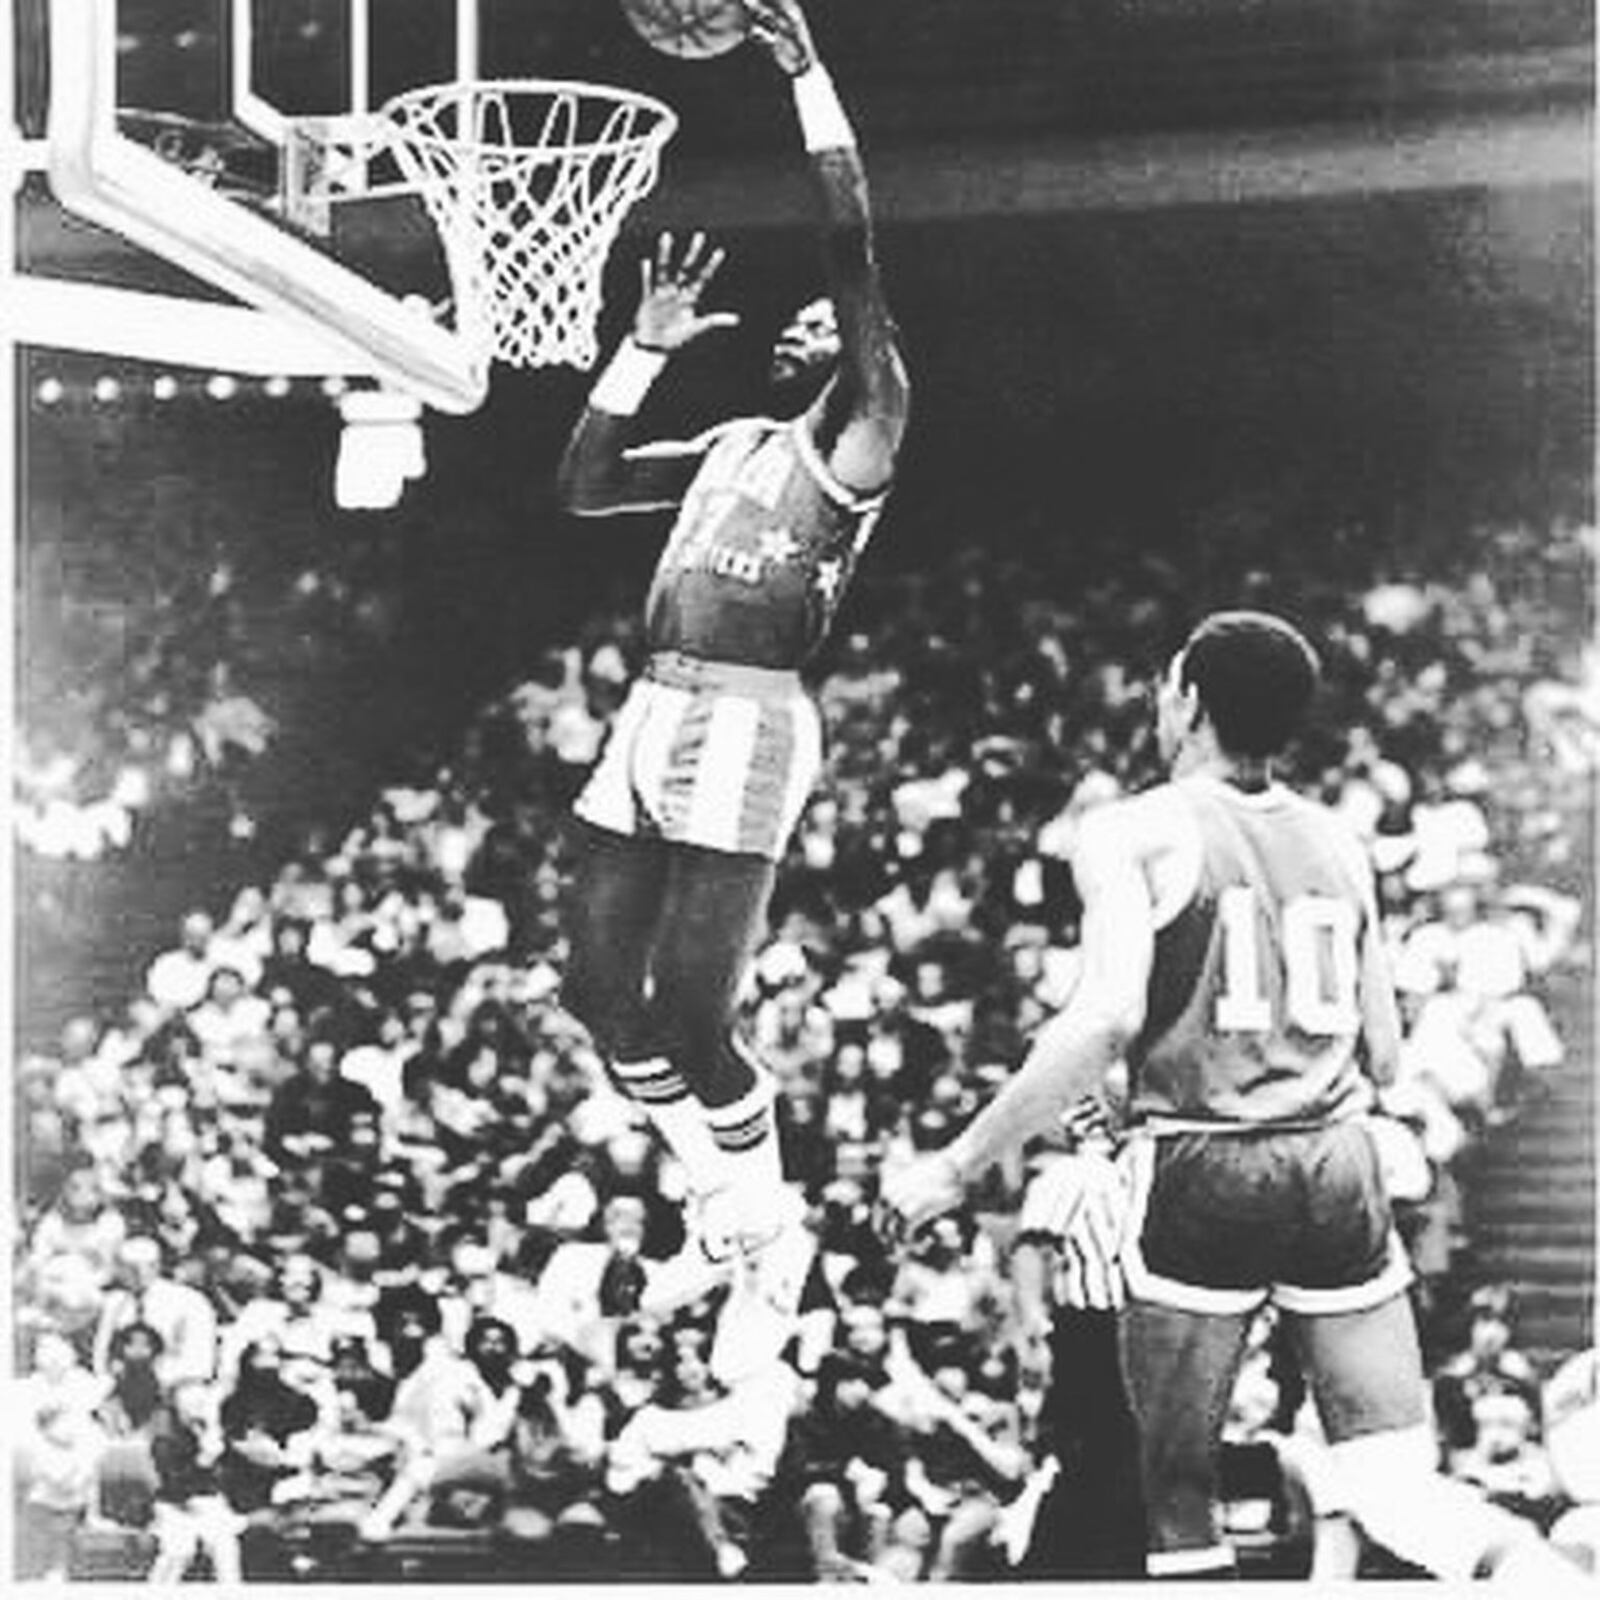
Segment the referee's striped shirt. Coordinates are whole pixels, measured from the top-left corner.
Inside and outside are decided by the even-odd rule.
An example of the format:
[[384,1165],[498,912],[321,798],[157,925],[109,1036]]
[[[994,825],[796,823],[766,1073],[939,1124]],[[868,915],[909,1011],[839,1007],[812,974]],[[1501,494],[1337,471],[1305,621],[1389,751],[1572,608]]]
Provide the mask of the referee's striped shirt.
[[1048,1240],[1056,1250],[1054,1293],[1057,1304],[1088,1310],[1119,1310],[1125,1302],[1120,1256],[1128,1213],[1128,1197],[1123,1176],[1113,1156],[1092,1146],[1052,1157],[1033,1179],[1025,1194],[1019,1218],[1020,1237]]

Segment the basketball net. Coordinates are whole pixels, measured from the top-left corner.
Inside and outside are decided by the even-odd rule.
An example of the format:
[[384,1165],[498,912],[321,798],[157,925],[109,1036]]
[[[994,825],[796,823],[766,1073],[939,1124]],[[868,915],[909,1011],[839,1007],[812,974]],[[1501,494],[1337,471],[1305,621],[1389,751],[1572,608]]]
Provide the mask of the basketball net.
[[594,84],[527,79],[451,82],[406,92],[384,106],[385,142],[409,183],[421,194],[439,233],[455,293],[456,330],[502,362],[523,368],[562,363],[587,369],[599,355],[596,334],[605,262],[626,213],[657,181],[660,153],[678,123],[669,107],[633,91]]

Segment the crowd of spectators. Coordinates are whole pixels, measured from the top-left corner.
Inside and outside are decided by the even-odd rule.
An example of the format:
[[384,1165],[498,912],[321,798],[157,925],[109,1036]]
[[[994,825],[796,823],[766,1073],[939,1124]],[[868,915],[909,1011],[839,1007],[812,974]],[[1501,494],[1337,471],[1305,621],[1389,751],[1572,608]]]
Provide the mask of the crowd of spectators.
[[[1583,810],[1598,748],[1570,581],[1595,556],[1592,531],[1563,527],[1472,540],[1459,575],[1275,584],[1260,573],[1210,576],[1213,595],[1153,559],[1085,583],[972,553],[935,572],[868,577],[818,687],[829,734],[829,771],[798,828],[742,1005],[751,1034],[778,1078],[785,1167],[809,1200],[820,1260],[788,1360],[722,1387],[708,1366],[722,1299],[674,1292],[683,1177],[562,1008],[562,817],[640,660],[636,623],[601,617],[479,718],[433,781],[388,789],[344,838],[187,917],[121,1010],[78,1018],[18,1068],[18,1529],[23,1575],[400,1576],[475,1571],[735,1578],[979,1578],[1000,1571],[1047,1463],[1038,1308],[1017,1291],[1018,1206],[1041,1158],[996,1174],[970,1204],[895,1258],[872,1230],[872,1203],[883,1166],[954,1136],[1073,987],[1076,904],[1066,855],[1083,812],[1152,779],[1151,687],[1197,605],[1246,598],[1291,608],[1327,646],[1328,713],[1302,748],[1300,778],[1343,809],[1371,846],[1410,1021],[1402,1079],[1389,1091],[1392,1179],[1430,1313],[1467,1241],[1460,1191],[1485,1140],[1563,1066],[1558,993],[1580,950]],[[1546,1527],[1595,1511],[1595,1485],[1559,1468],[1544,1377],[1495,1349],[1475,1301],[1471,1349],[1440,1372],[1441,1449],[1452,1470]],[[1293,1435],[1302,1406],[1264,1322],[1235,1402],[1234,1445]],[[1563,1417],[1593,1429],[1593,1356],[1561,1377]],[[1247,1483],[1235,1495],[1239,1536],[1262,1531]],[[1521,579],[1535,546],[1544,582]]]
[[98,505],[92,547],[37,531],[22,563],[20,608],[30,622],[11,765],[16,834],[25,849],[43,858],[92,860],[128,850],[149,814],[161,809],[205,807],[236,840],[249,840],[257,827],[255,780],[284,733],[307,713],[303,684],[381,658],[393,638],[399,583],[396,553],[377,543],[346,540],[335,550],[285,551],[275,529],[267,560],[248,560],[248,519],[228,536],[209,532],[173,502],[168,482],[153,468],[151,484]]

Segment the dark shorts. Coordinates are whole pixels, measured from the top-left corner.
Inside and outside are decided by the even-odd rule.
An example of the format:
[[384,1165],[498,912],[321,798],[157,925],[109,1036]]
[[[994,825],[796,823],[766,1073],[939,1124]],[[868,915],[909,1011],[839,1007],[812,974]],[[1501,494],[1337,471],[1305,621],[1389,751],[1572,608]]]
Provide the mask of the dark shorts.
[[1129,1151],[1133,1210],[1124,1263],[1129,1294],[1138,1300],[1201,1313],[1244,1314],[1271,1299],[1287,1311],[1304,1314],[1338,1314],[1370,1309],[1405,1291],[1412,1278],[1409,1264],[1394,1228],[1377,1151],[1363,1119],[1306,1130],[1168,1133],[1134,1138]]

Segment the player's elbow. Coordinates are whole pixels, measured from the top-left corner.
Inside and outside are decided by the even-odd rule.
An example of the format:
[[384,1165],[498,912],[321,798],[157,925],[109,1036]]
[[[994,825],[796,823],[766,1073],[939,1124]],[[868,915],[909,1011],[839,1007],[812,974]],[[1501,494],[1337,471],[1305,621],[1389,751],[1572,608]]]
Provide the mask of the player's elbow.
[[615,509],[614,497],[601,477],[579,460],[569,458],[561,463],[556,480],[556,493],[559,506],[568,514],[578,517],[596,517],[608,515]]
[[580,516],[593,513],[594,500],[592,474],[585,471],[577,451],[569,449],[558,466],[555,484],[558,503],[565,512]]
[[1142,991],[1108,989],[1100,995],[1089,997],[1088,1007],[1095,1036],[1102,1052],[1111,1059],[1119,1059],[1131,1049],[1144,1027],[1146,1012],[1145,998]]
[[1142,1005],[1125,1007],[1108,1016],[1103,1027],[1103,1050],[1110,1060],[1117,1060],[1125,1056],[1139,1037],[1144,1024],[1144,1009]]

